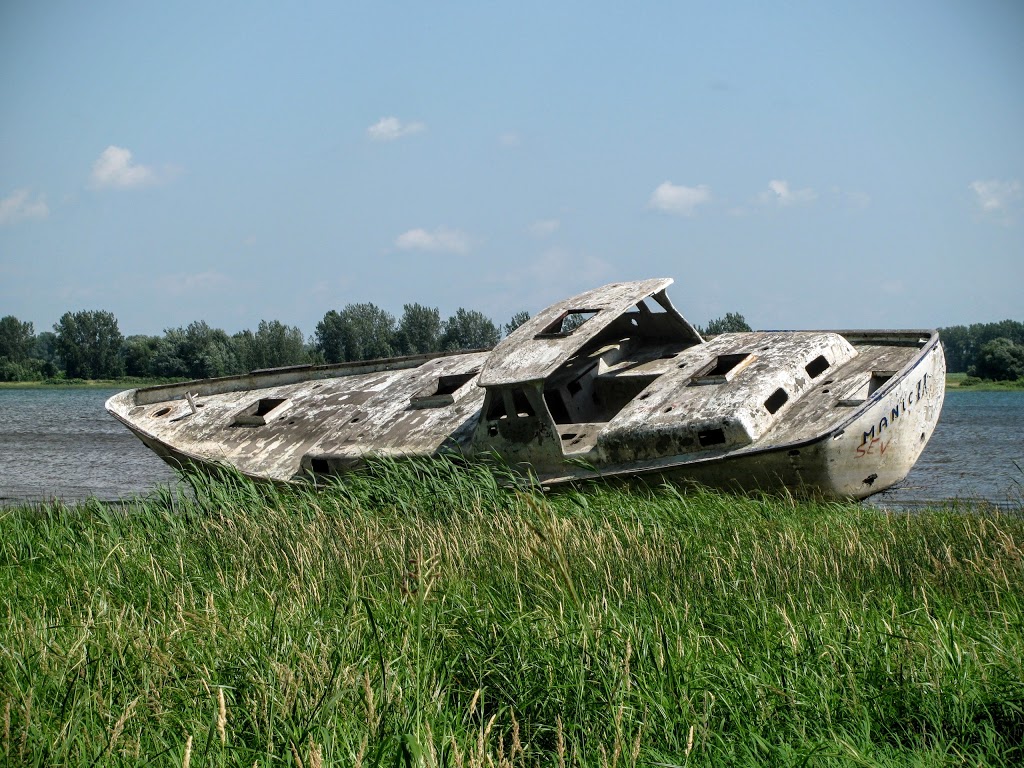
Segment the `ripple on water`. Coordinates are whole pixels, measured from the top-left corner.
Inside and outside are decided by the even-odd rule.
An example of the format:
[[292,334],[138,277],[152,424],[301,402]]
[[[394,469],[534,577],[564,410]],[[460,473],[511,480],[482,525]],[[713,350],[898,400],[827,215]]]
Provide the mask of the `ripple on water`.
[[[107,502],[150,492],[159,486],[175,483],[174,472],[104,410],[104,401],[118,389],[43,388],[0,389],[0,502],[54,498],[78,500],[93,496]],[[1024,392],[965,392],[949,390],[938,425],[917,464],[903,483],[870,499],[872,505],[912,507],[948,499],[982,499],[999,504],[1019,505],[1024,497]]]

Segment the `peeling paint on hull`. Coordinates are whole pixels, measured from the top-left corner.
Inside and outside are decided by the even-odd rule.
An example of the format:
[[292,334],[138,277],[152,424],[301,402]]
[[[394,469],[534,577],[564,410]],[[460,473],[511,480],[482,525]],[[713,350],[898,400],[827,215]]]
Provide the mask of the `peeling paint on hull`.
[[513,465],[525,465],[548,487],[596,479],[642,477],[659,482],[691,481],[736,490],[802,489],[829,497],[864,498],[904,479],[931,435],[942,406],[945,364],[935,331],[760,332],[722,335],[707,341],[674,309],[665,292],[669,279],[607,285],[548,307],[491,350],[262,371],[241,376],[132,390],[111,397],[106,409],[170,464],[228,464],[253,477],[281,481],[345,473],[372,454],[396,457],[497,453]]

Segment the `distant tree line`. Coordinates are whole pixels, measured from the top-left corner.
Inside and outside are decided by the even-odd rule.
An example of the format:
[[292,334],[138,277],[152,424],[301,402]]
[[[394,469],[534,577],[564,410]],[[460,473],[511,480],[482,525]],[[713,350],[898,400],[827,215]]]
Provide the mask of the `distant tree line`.
[[[253,370],[293,365],[346,362],[392,356],[493,347],[501,336],[501,328],[479,311],[461,308],[442,321],[439,309],[408,303],[399,319],[371,303],[357,303],[326,313],[309,339],[298,328],[276,321],[261,321],[255,331],[245,330],[231,335],[202,321],[166,330],[162,336],[135,335],[123,337],[114,314],[106,311],[66,312],[50,331],[35,333],[33,324],[9,315],[0,319],[0,381],[35,381],[53,379],[102,379],[128,377],[167,379],[205,378],[238,374]],[[506,334],[530,317],[529,313],[519,312],[505,326]]]
[[725,316],[713,319],[705,326],[696,325],[696,328],[701,335],[707,337],[727,333],[749,332],[753,330],[749,325],[742,314],[730,312],[727,312]]
[[948,371],[953,372],[965,372],[983,379],[1002,380],[1013,380],[1024,378],[1024,323],[1011,320],[1005,320],[995,323],[978,323],[967,326],[961,325],[939,329]]
[[[0,319],[0,381],[34,381],[50,379],[98,379],[128,377],[167,379],[204,378],[237,374],[259,369],[293,365],[346,362],[402,355],[491,347],[530,318],[529,312],[518,312],[501,328],[479,311],[461,308],[443,321],[438,309],[415,303],[405,305],[399,319],[371,303],[354,303],[326,313],[309,339],[296,327],[273,321],[261,321],[255,331],[245,330],[231,335],[202,321],[166,330],[162,336],[133,335],[124,338],[112,313],[104,311],[66,312],[50,331],[35,333],[33,324],[8,315]],[[998,380],[1024,378],[1024,323],[1006,320],[996,323],[953,326],[939,329],[949,371]],[[742,314],[730,312],[696,329],[704,336],[751,330]]]

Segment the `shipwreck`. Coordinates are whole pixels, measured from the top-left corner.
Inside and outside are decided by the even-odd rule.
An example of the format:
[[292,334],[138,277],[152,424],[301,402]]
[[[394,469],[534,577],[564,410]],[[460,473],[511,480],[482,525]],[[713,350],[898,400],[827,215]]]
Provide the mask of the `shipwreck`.
[[497,455],[549,487],[592,480],[641,477],[658,483],[691,481],[735,491],[797,489],[828,497],[862,498],[892,486],[907,475],[933,432],[943,402],[945,361],[935,330],[786,331],[727,333],[705,340],[673,306],[666,294],[671,278],[608,284],[552,305],[529,320],[491,349],[254,371],[250,374],[127,390],[108,399],[106,409],[171,465],[228,465],[251,477],[279,482],[347,474],[372,456]]

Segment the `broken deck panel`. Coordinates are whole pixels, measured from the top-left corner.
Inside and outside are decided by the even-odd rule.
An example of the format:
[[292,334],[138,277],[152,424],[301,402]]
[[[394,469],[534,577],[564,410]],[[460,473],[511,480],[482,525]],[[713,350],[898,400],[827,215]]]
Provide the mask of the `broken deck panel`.
[[706,342],[670,303],[665,291],[671,279],[607,285],[550,306],[490,350],[254,372],[248,375],[127,391],[108,400],[107,409],[171,463],[226,464],[254,477],[285,481],[346,473],[370,455],[404,457],[457,453],[464,455],[497,454],[549,485],[601,478],[648,476],[655,481],[691,480],[731,488],[804,488],[830,496],[861,498],[902,480],[918,457],[938,418],[943,396],[944,360],[934,331],[808,331],[723,334]]

